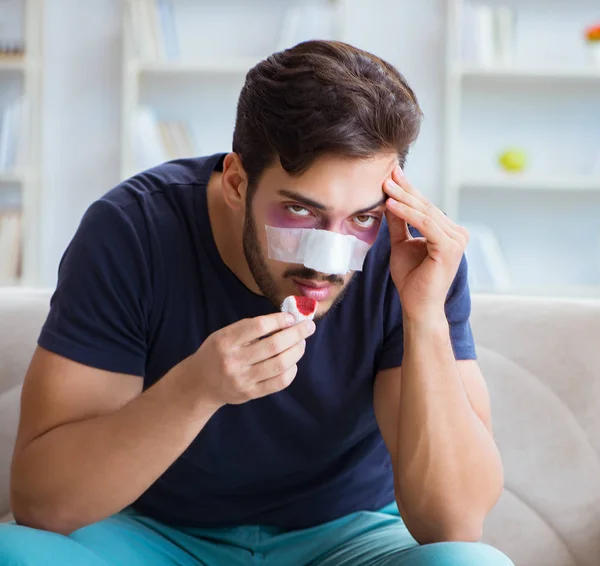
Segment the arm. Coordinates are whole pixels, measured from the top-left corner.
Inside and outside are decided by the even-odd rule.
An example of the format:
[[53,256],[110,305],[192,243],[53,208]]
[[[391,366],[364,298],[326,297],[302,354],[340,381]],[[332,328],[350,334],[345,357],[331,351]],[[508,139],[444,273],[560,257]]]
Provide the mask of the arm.
[[455,361],[447,331],[433,327],[414,327],[406,322],[405,340],[406,346],[403,366],[382,371],[376,376],[374,401],[376,416],[383,436],[392,458],[397,500],[400,511],[412,535],[421,543],[452,540],[475,541],[480,538],[483,521],[501,493],[503,480],[501,462],[491,434],[491,423],[488,392],[477,363],[473,360]]
[[278,313],[241,321],[210,335],[197,352],[176,366],[148,390],[142,393],[142,378],[114,373],[85,366],[39,348],[35,353],[24,384],[20,425],[13,459],[11,481],[11,502],[15,517],[20,524],[66,534],[116,513],[134,501],[179,457],[218,409],[226,403],[238,404],[279,391],[289,386],[296,374],[298,361],[304,352],[305,340],[314,330],[314,323],[310,322],[294,325],[289,315]]
[[491,433],[489,398],[485,383],[477,365],[469,323],[470,305],[466,262],[464,256],[469,237],[468,231],[451,220],[408,183],[398,167],[383,187],[389,196],[387,203],[391,247],[390,272],[401,306],[401,315],[396,315],[396,330],[390,337],[397,346],[393,365],[387,360],[376,377],[375,390],[376,414],[393,462],[397,500],[407,526],[420,543],[450,540],[473,541],[480,539],[484,518],[500,496],[503,482],[501,461]]
[[187,447],[214,413],[217,408],[192,393],[180,377],[185,367],[178,365],[142,395],[142,377],[113,373],[84,366],[38,347],[34,355],[24,384],[20,425],[12,463],[11,484],[11,504],[17,523],[67,534],[83,526],[103,519],[132,503],[160,476]]

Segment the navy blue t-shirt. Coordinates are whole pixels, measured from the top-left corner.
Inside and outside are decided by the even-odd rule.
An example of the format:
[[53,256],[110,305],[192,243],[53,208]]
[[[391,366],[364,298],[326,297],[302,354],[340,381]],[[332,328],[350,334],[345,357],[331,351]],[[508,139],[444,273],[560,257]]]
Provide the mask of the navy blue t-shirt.
[[[341,304],[317,324],[316,333],[309,339],[294,382],[284,391],[243,404],[223,406],[180,457],[133,505],[140,513],[171,524],[200,527],[251,524],[268,524],[291,529],[313,526],[359,510],[377,510],[395,499],[390,457],[378,429],[373,408],[373,382],[378,371],[401,365],[403,353],[402,315],[398,295],[389,275],[389,234],[384,223],[377,240],[367,257],[363,271],[355,275]],[[207,184],[212,171],[221,169],[224,153],[208,157],[173,161],[129,178],[89,207],[61,262],[57,288],[52,298],[50,313],[38,339],[40,346],[79,363],[109,371],[143,376],[145,390],[181,361],[196,351],[210,334],[241,319],[276,312],[270,301],[249,291],[223,263],[213,238],[207,208]],[[476,358],[469,321],[470,303],[465,258],[449,293],[446,307],[456,359]]]

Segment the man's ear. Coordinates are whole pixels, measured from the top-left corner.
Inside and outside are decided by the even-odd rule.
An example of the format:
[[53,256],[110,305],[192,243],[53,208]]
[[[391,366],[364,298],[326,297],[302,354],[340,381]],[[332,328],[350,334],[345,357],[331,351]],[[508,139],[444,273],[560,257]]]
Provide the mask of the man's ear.
[[226,155],[223,164],[223,174],[221,180],[222,190],[223,196],[228,206],[235,211],[244,211],[246,202],[246,196],[248,184],[248,178],[240,158],[238,154],[232,152]]

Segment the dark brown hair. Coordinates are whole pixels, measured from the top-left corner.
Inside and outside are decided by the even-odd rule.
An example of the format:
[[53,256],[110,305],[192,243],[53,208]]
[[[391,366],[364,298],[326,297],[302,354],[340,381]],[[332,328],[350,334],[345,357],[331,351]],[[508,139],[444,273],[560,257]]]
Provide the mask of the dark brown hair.
[[383,151],[396,151],[403,167],[410,146],[418,136],[422,115],[416,97],[406,80],[393,66],[374,55],[342,42],[314,40],[301,43],[292,48],[274,54],[259,63],[248,72],[239,98],[232,150],[239,155],[249,178],[250,193],[257,183],[263,171],[278,157],[283,168],[292,175],[302,174],[320,155],[333,154],[351,158],[369,158]]

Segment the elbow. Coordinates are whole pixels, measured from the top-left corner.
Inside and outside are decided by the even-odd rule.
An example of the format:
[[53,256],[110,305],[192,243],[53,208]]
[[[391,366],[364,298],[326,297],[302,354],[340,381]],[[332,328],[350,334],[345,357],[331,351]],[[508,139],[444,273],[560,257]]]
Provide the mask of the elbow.
[[11,489],[10,500],[12,513],[17,524],[23,526],[55,533],[67,536],[85,525],[74,518],[73,514],[63,507],[54,505],[42,505],[25,497],[21,494],[16,493],[14,489]]
[[483,533],[483,527],[485,516],[472,512],[467,514],[463,512],[457,513],[440,513],[439,511],[433,516],[429,513],[404,513],[402,517],[409,531],[415,540],[421,545],[445,542],[452,542],[475,543],[481,540]]
[[421,528],[415,528],[414,532],[407,526],[417,541],[420,545],[447,542],[478,543],[481,540],[483,532],[483,525],[475,521],[465,522],[461,522],[455,521],[454,523],[446,524],[431,524]]
[[483,533],[483,522],[473,521],[467,522],[463,521],[462,523],[456,522],[455,524],[442,526],[438,533],[437,540],[434,542],[453,542],[476,543],[481,540]]

